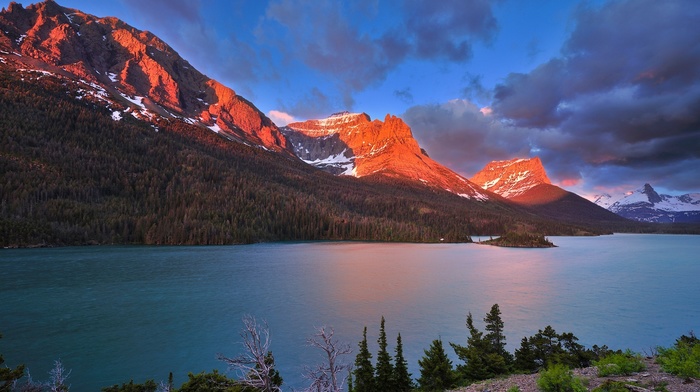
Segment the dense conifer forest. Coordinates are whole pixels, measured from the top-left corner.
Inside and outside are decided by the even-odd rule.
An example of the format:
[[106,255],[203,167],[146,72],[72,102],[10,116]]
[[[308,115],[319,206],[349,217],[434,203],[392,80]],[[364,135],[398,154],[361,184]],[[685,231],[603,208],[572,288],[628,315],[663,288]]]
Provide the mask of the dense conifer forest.
[[500,201],[483,203],[412,183],[377,175],[362,178],[336,177],[308,166],[294,157],[231,141],[204,128],[173,119],[161,119],[154,123],[142,121],[126,114],[117,122],[103,102],[74,98],[81,96],[76,85],[63,78],[34,72],[20,72],[0,65],[0,247],[102,244],[239,244],[274,241],[317,240],[359,240],[415,242],[469,242],[472,235],[498,235],[508,231],[535,232],[550,235],[585,235],[624,231],[659,232],[659,228],[630,222],[608,226],[589,222],[580,225],[542,217],[531,211]]
[[583,228],[544,220],[503,203],[479,203],[450,194],[388,179],[359,179],[333,176],[315,169],[292,157],[229,141],[206,129],[175,120],[162,120],[155,125],[125,115],[121,121],[113,121],[110,110],[99,104],[73,98],[78,95],[66,81],[51,75],[25,79],[19,71],[0,71],[0,246],[109,244],[238,244],[268,241],[310,240],[356,240],[430,242],[466,242],[475,234],[497,234],[514,227],[525,227],[549,234],[574,234],[581,231],[601,232],[589,227]]

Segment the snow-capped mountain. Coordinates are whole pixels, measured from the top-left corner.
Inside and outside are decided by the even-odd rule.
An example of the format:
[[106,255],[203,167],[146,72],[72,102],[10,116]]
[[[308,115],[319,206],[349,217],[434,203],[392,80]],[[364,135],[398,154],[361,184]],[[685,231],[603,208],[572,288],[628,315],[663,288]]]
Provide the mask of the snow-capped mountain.
[[530,189],[541,184],[552,184],[549,179],[539,158],[536,157],[528,159],[516,159],[490,162],[479,172],[470,179],[474,183],[484,188],[500,195],[506,198],[512,198],[523,194]]
[[634,191],[616,195],[604,194],[595,196],[595,203],[621,216],[638,221],[663,223],[676,222],[700,222],[700,194],[696,193],[677,196],[658,194],[650,184],[645,184],[644,186]]
[[573,193],[552,184],[548,177],[541,161],[538,157],[527,159],[516,159],[490,162],[479,172],[470,179],[474,183],[511,201],[541,215],[572,222],[601,221],[617,223],[625,220],[618,216]]
[[434,188],[445,190],[469,199],[486,200],[493,196],[461,176],[431,159],[420,147],[412,135],[411,128],[396,116],[387,115],[383,121],[373,120],[365,113],[355,113],[341,112],[324,119],[317,119],[289,124],[282,129],[297,156],[308,163],[337,175],[349,175],[357,177],[380,176],[415,182]]
[[76,98],[94,101],[113,110],[112,118],[117,121],[129,115],[145,120],[178,119],[210,129],[230,139],[276,151],[292,154],[276,125],[251,103],[220,83],[207,77],[196,70],[167,44],[149,32],[136,29],[115,18],[109,17],[101,18],[73,9],[63,7],[50,0],[25,7],[13,2],[0,13],[0,66],[35,77],[53,76],[74,85],[80,93]]

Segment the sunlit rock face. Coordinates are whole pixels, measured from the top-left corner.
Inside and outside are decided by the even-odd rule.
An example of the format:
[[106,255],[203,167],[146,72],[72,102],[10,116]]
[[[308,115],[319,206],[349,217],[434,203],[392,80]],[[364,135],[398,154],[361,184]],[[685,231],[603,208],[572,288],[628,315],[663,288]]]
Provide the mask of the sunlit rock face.
[[495,161],[488,164],[479,172],[471,178],[474,183],[507,199],[511,202],[528,209],[538,214],[563,221],[576,222],[608,222],[612,224],[624,222],[624,218],[614,214],[580,196],[552,184],[548,177],[541,161],[538,157],[527,159],[516,159],[501,161]]
[[539,158],[535,157],[530,159],[516,159],[501,161],[493,161],[488,164],[479,172],[470,179],[474,183],[485,189],[489,190],[506,198],[512,198],[523,194],[538,185],[551,183]]
[[410,127],[399,118],[388,114],[383,121],[373,120],[365,113],[355,113],[341,112],[324,119],[317,119],[288,124],[283,130],[297,156],[309,163],[332,173],[362,177],[376,175],[410,181],[451,192],[467,198],[486,200],[490,195],[464,178],[431,159],[420,147],[413,137]]
[[238,95],[231,89],[201,74],[168,45],[150,32],[138,30],[115,18],[110,17],[100,18],[73,9],[62,7],[53,1],[49,0],[25,8],[14,2],[0,13],[0,49],[8,61],[21,64],[28,68],[52,72],[82,81],[96,89],[101,89],[132,109],[141,118],[178,118],[207,127],[229,138],[273,150],[291,153],[277,126],[251,103]]

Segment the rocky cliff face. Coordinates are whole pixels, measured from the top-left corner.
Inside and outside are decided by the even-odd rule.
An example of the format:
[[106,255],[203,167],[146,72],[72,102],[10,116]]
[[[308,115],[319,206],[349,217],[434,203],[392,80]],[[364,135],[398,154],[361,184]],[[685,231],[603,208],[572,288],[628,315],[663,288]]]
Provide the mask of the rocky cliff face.
[[86,86],[110,96],[128,107],[131,114],[146,119],[155,115],[167,118],[178,118],[205,126],[232,139],[261,146],[276,151],[289,151],[285,140],[274,123],[249,102],[227,87],[201,74],[164,42],[149,32],[136,29],[115,18],[100,18],[72,9],[62,7],[52,0],[25,7],[13,2],[0,13],[0,49],[4,62],[27,68],[51,72],[83,82]]
[[512,198],[523,194],[530,189],[541,184],[552,184],[549,179],[539,158],[535,157],[530,159],[516,159],[504,161],[494,161],[489,163],[479,172],[469,180],[485,189],[489,190],[506,198]]
[[341,112],[327,118],[290,124],[282,130],[290,141],[297,156],[311,164],[335,174],[342,174],[362,177],[377,175],[408,180],[448,191],[464,197],[485,200],[490,196],[469,181],[429,158],[414,139],[410,127],[396,116],[387,115],[383,121],[370,119],[368,114]]

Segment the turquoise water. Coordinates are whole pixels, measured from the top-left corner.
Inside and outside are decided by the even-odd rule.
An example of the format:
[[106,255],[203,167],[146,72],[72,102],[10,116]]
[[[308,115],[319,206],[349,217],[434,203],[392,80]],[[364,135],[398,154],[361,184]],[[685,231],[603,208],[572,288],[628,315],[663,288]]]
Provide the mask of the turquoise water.
[[[0,351],[9,365],[26,364],[34,379],[45,380],[54,360],[59,359],[72,373],[69,379],[73,391],[98,391],[101,387],[129,381],[166,380],[172,370],[177,386],[186,379],[187,372],[227,370],[215,355],[235,356],[241,352],[239,333],[244,313],[267,321],[273,338],[271,347],[285,382],[285,390],[304,388],[303,366],[318,363],[321,355],[304,343],[318,325],[333,326],[337,338],[356,348],[366,325],[371,350],[376,357],[379,322],[384,315],[392,353],[397,332],[401,332],[405,354],[414,377],[418,377],[418,360],[434,338],[462,344],[466,342],[465,316],[470,311],[483,329],[481,320],[495,302],[500,305],[509,349],[514,351],[523,336],[529,336],[550,324],[559,332],[573,332],[587,347],[596,344],[638,351],[669,344],[688,330],[700,331],[700,236],[622,235],[587,238],[552,237],[557,249],[509,249],[467,244],[304,243],[209,247],[80,247],[49,249],[0,250]],[[354,354],[345,359],[354,362]]]

